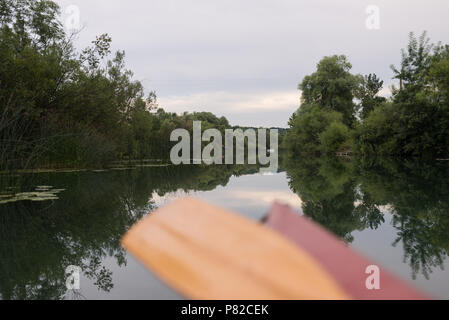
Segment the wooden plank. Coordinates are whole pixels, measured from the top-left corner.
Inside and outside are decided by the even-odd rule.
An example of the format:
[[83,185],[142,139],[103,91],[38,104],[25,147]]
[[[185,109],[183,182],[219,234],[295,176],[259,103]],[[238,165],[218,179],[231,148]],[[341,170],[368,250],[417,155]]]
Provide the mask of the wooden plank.
[[[366,258],[349,247],[339,239],[317,224],[293,211],[290,207],[280,204],[275,204],[269,213],[266,221],[266,225],[281,233],[296,244],[300,248],[304,250],[322,264],[322,265],[338,282],[353,298],[363,300],[374,300],[378,299],[387,300],[396,300],[411,299],[415,300],[428,299],[426,295],[411,287],[400,280],[378,264]],[[368,290],[366,286],[366,280],[369,276],[366,272],[366,268],[372,265],[377,265],[380,269],[380,290]]]
[[230,212],[194,199],[188,198],[176,201],[146,217],[127,233],[122,242],[125,248],[138,258],[150,269],[176,290],[188,298],[197,299],[233,299],[237,300],[250,299],[348,299],[349,297],[312,257],[303,250],[299,249],[279,234],[262,225]]

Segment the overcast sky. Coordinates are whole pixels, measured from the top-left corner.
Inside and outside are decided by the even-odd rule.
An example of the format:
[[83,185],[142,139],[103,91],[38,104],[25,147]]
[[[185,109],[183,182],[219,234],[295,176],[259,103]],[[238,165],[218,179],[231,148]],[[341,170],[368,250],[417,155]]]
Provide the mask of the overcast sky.
[[[400,62],[400,49],[406,46],[409,31],[419,33],[426,29],[432,40],[449,43],[449,1],[445,0],[339,0],[125,0],[57,0],[63,12],[72,4],[79,8],[82,31],[77,42],[79,48],[86,47],[98,34],[107,33],[113,38],[113,50],[126,50],[127,67],[134,71],[136,79],[142,81],[147,91],[153,90],[157,92],[161,107],[172,112],[195,111],[209,111],[228,118],[232,124],[258,126],[287,126],[288,117],[298,108],[300,94],[296,87],[304,76],[313,72],[317,63],[323,56],[335,54],[346,54],[353,65],[353,72],[365,74],[374,72],[390,86],[392,74],[389,66]],[[375,18],[375,13],[366,11],[370,4],[379,7],[379,29],[368,29],[366,23],[368,18]],[[369,19],[370,26],[375,28],[375,20]],[[63,17],[63,22],[68,16],[67,12]]]

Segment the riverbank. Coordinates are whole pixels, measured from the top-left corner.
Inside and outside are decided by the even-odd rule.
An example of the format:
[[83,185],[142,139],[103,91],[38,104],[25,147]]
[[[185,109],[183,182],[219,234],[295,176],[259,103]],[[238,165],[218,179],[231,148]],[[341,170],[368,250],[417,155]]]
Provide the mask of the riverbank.
[[86,168],[68,167],[50,166],[38,168],[26,169],[18,169],[4,170],[0,171],[0,175],[11,174],[23,174],[46,173],[60,173],[83,172],[103,172],[113,170],[127,170],[136,168],[151,167],[164,167],[173,165],[166,161],[158,159],[147,159],[145,160],[136,160],[114,161],[107,165],[103,167],[94,167]]

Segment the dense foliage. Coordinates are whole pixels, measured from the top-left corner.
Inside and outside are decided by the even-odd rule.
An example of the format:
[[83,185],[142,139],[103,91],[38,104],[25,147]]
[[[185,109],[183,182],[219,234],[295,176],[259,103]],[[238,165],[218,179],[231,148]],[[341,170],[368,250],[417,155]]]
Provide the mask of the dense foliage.
[[55,166],[65,167],[100,166],[113,160],[155,158],[168,158],[170,147],[170,132],[176,128],[191,129],[193,119],[203,121],[203,127],[225,128],[230,126],[226,118],[218,118],[211,113],[177,114],[166,112],[158,106],[154,91],[146,96],[142,84],[134,80],[132,72],[125,68],[125,53],[120,51],[110,57],[111,38],[106,34],[97,37],[89,48],[78,53],[74,48],[71,35],[66,34],[58,19],[59,7],[53,1],[37,0],[0,0],[0,167],[15,168]]
[[[174,128],[192,129],[193,120],[203,120],[203,129],[214,127],[223,130],[230,126],[226,118],[219,118],[210,113],[185,113],[181,115],[166,112],[158,106],[156,94],[151,91],[147,96],[141,83],[133,79],[133,73],[125,67],[125,52],[119,51],[110,56],[111,38],[106,34],[98,36],[89,47],[78,53],[73,46],[72,35],[67,34],[59,21],[59,7],[51,0],[0,0],[0,168],[103,166],[113,160],[168,158],[171,146],[169,137]],[[316,72],[304,78],[299,87],[302,93],[302,105],[292,116],[289,122],[290,129],[283,140],[281,147],[289,150],[290,154],[327,154],[350,153],[410,156],[448,157],[449,146],[449,45],[431,44],[425,33],[418,39],[411,33],[407,49],[403,50],[401,67],[391,67],[400,86],[392,89],[392,95],[388,100],[378,95],[384,83],[374,74],[363,76],[350,73],[352,67],[346,56],[338,55],[323,58],[318,64]]]
[[356,115],[355,93],[360,82],[360,77],[350,74],[351,65],[345,56],[333,56],[324,58],[317,64],[317,71],[309,76],[305,77],[299,88],[302,92],[302,106],[294,113],[289,122],[290,129],[284,140],[284,147],[292,153],[310,154],[333,153],[350,149],[352,145],[352,136],[349,132],[355,123]]
[[299,87],[302,92],[302,105],[290,120],[290,129],[285,139],[285,147],[293,154],[332,154],[351,151],[366,155],[370,154],[404,156],[448,157],[449,150],[449,45],[431,44],[425,32],[418,40],[412,32],[407,49],[402,52],[401,68],[391,67],[400,84],[399,88],[392,87],[392,95],[388,100],[378,95],[384,84],[374,73],[366,76],[350,74],[351,65],[344,56],[324,57],[317,66],[317,71],[303,80]]

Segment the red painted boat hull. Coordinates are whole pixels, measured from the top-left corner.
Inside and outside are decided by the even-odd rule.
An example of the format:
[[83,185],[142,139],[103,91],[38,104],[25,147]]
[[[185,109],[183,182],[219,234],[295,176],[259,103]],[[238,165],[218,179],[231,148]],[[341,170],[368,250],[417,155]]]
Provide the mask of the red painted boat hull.
[[[346,244],[316,223],[302,216],[295,212],[288,206],[276,203],[272,208],[267,217],[266,225],[282,234],[301,248],[306,251],[322,265],[346,291],[349,295],[355,299],[364,300],[418,300],[429,299],[428,297],[417,290],[409,286],[376,263],[364,257],[346,245]],[[380,289],[375,289],[369,290],[366,285],[367,278],[371,275],[366,273],[367,266],[377,265],[380,269]]]

